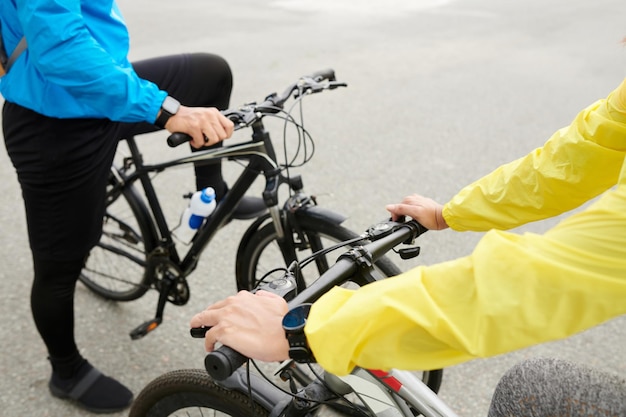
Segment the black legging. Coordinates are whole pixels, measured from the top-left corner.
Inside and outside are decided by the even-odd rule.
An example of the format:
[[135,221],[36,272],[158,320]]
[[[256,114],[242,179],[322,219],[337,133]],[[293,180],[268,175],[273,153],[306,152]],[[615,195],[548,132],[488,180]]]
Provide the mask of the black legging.
[[[24,200],[30,245],[33,257],[35,275],[31,295],[31,306],[35,323],[47,347],[53,367],[57,370],[68,363],[75,364],[80,356],[74,338],[74,317],[73,300],[75,286],[85,258],[90,250],[99,240],[104,209],[104,196],[107,179],[119,139],[157,130],[151,123],[118,123],[103,119],[57,119],[44,116],[13,103],[6,102],[3,109],[3,128],[6,147],[17,173]],[[187,54],[144,60],[133,64],[138,75],[154,82],[186,106],[208,106],[223,109],[228,107],[232,88],[232,75],[228,64],[220,57],[209,54]],[[196,167],[196,181],[198,188],[213,185],[219,200],[226,189],[219,164]]]

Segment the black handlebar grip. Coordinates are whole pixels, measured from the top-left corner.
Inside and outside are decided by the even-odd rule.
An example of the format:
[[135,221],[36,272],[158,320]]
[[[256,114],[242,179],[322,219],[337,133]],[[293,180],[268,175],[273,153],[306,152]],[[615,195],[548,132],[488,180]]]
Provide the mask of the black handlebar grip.
[[176,147],[184,143],[186,143],[192,140],[191,136],[188,135],[184,133],[182,133],[176,132],[178,133],[174,133],[168,137],[167,142],[170,147]]
[[335,76],[335,72],[333,69],[329,68],[328,69],[317,71],[312,74],[311,73],[311,77],[319,81],[325,80],[334,81],[336,80]]
[[221,346],[221,347],[210,353],[205,357],[205,367],[210,376],[217,381],[223,380],[229,377],[233,372],[244,364],[247,360],[247,358],[236,351],[226,346]]

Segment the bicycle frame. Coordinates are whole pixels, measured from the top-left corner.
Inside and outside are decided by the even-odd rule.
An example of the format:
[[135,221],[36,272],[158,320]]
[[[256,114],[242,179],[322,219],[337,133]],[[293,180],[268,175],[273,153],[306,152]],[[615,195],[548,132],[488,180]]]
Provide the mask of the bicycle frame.
[[417,377],[409,371],[391,370],[390,372],[380,373],[380,371],[371,371],[379,373],[376,376],[403,399],[412,405],[417,409],[426,417],[459,417],[446,404]]
[[[304,194],[300,175],[290,176],[289,168],[304,165],[310,158],[306,145],[312,139],[304,127],[290,113],[304,96],[348,85],[336,81],[334,71],[329,69],[301,77],[287,87],[282,94],[271,93],[259,104],[253,102],[221,111],[222,115],[234,123],[235,129],[252,128],[252,138],[247,142],[196,152],[184,157],[153,163],[145,163],[134,136],[126,139],[130,153],[119,167],[113,164],[106,193],[107,209],[102,223],[110,228],[103,231],[97,250],[92,252],[81,274],[81,279],[87,287],[106,298],[122,301],[135,300],[153,288],[160,292],[155,318],[144,323],[131,332],[131,338],[136,339],[155,329],[162,321],[164,307],[168,301],[177,305],[184,305],[189,299],[190,290],[186,277],[197,268],[200,255],[218,230],[233,218],[237,207],[256,179],[262,175],[266,178],[262,197],[269,214],[261,214],[248,228],[239,245],[236,268],[238,287],[247,288],[250,284],[238,269],[247,268],[246,274],[257,274],[249,269],[259,266],[248,264],[248,257],[253,257],[256,263],[267,246],[256,252],[258,248],[247,246],[247,239],[270,233],[272,245],[276,242],[278,250],[270,249],[270,256],[282,257],[287,264],[295,260],[299,251],[322,248],[322,239],[315,231],[307,233],[316,216],[320,216],[324,228],[332,230],[344,221],[345,217],[318,207],[314,197]],[[151,179],[152,174],[177,166],[190,164],[201,165],[219,164],[224,159],[242,161],[243,171],[212,213],[196,232],[191,242],[181,240],[186,246],[185,250],[178,244],[175,229],[171,230]],[[270,136],[263,123],[266,116],[273,116],[284,121],[285,127],[294,126],[297,131],[298,148],[291,161],[286,153],[284,163],[278,162]],[[110,273],[97,265],[99,259],[115,259],[116,255],[126,265]],[[181,131],[168,136],[167,143],[173,147],[189,142],[192,138]],[[278,198],[279,188],[284,184],[289,186],[289,195],[280,208]],[[141,281],[124,279],[127,273],[125,267],[142,274],[135,274]],[[99,278],[121,282],[120,286],[100,285]],[[288,111],[284,110],[285,102],[294,99],[293,105]],[[144,195],[134,185],[135,181],[141,183]],[[305,281],[301,279],[298,287],[305,288]],[[303,161],[297,165],[296,160],[301,157]]]
[[[407,404],[425,417],[459,417],[456,413],[435,394],[429,387],[412,372],[393,369],[389,371],[371,370],[362,370],[370,375],[371,379],[366,379],[357,375],[358,371],[343,377],[329,376],[351,386],[358,392],[367,392],[363,399],[372,412],[384,414],[388,408],[399,410],[406,416],[413,416]],[[286,394],[261,377],[252,373],[248,374],[240,367],[229,377],[216,383],[225,387],[247,394],[251,393],[255,401],[278,415],[285,417],[292,417],[288,408],[293,398]],[[300,403],[309,401],[312,405],[317,401],[323,401],[330,392],[325,384],[315,380],[312,384],[319,385],[315,398],[300,398]],[[375,379],[395,394],[398,398],[390,398],[389,394],[378,385],[371,381]],[[286,410],[285,414],[281,413]]]
[[[131,332],[131,337],[135,339],[141,337],[158,326],[161,322],[165,305],[168,299],[170,291],[178,283],[195,270],[201,253],[220,228],[229,221],[230,214],[253,183],[260,175],[264,175],[266,181],[263,197],[279,237],[279,246],[286,259],[295,259],[295,251],[292,245],[283,238],[291,235],[284,232],[284,225],[278,204],[278,192],[280,185],[287,184],[297,194],[303,187],[300,176],[287,177],[283,175],[277,162],[273,145],[261,119],[252,123],[252,140],[243,143],[197,152],[191,155],[154,164],[145,164],[135,138],[126,139],[131,155],[125,159],[122,169],[112,167],[113,173],[119,180],[120,187],[126,188],[139,180],[144,191],[148,204],[146,208],[157,226],[158,240],[155,251],[148,255],[148,267],[161,265],[164,257],[174,267],[178,276],[174,276],[172,271],[167,272],[162,284],[155,318],[139,326]],[[150,177],[150,173],[163,171],[171,167],[194,163],[207,164],[216,163],[224,159],[237,160],[247,160],[248,164],[212,214],[205,222],[196,235],[183,257],[181,258]],[[128,174],[127,170],[134,165],[134,170]],[[154,274],[154,270],[148,272]]]
[[[127,186],[139,180],[145,193],[149,208],[158,228],[159,235],[163,246],[168,248],[170,259],[181,267],[181,271],[186,275],[194,270],[200,254],[219,228],[228,221],[229,215],[259,175],[264,174],[267,179],[263,197],[278,231],[279,237],[284,235],[278,207],[278,189],[281,184],[289,184],[294,191],[300,191],[302,187],[299,175],[289,178],[282,175],[274,155],[274,150],[270,138],[261,121],[257,121],[253,126],[253,139],[244,143],[198,152],[188,156],[154,164],[144,164],[141,154],[134,138],[127,139],[131,155],[129,159],[136,168],[130,175],[115,168],[115,175],[122,179],[122,185]],[[232,187],[197,234],[182,260],[179,255],[152,182],[149,177],[149,173],[162,171],[175,166],[193,163],[201,163],[205,164],[216,163],[221,159],[248,160],[249,164],[245,168]]]

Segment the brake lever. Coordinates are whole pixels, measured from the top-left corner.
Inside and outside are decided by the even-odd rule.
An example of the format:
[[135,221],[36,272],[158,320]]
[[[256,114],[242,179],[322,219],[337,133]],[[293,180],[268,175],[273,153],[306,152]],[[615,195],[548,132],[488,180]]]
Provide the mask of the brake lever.
[[240,107],[236,110],[230,110],[222,112],[223,115],[233,122],[235,126],[235,131],[249,126],[255,121],[259,118],[257,110],[256,103],[250,103],[244,105]]
[[331,90],[340,87],[347,87],[348,85],[347,83],[343,82],[342,82],[333,81],[328,83],[328,89]]
[[325,90],[332,90],[341,87],[347,87],[348,84],[344,82],[330,81],[326,82],[317,82],[311,83],[301,88],[295,93],[295,99],[302,95],[307,94],[313,94],[321,92]]
[[196,338],[204,338],[206,334],[211,328],[211,326],[206,326],[202,327],[190,328],[190,333],[191,337]]

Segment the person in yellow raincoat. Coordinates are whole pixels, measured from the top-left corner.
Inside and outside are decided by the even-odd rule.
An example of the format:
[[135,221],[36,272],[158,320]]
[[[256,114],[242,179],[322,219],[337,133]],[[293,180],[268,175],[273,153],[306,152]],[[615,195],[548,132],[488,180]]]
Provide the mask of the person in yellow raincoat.
[[[304,329],[309,346],[317,361],[327,370],[336,374],[347,374],[356,366],[367,368],[432,369],[446,367],[476,358],[488,357],[547,341],[561,339],[626,313],[626,85],[625,81],[605,99],[599,100],[580,112],[570,126],[559,130],[542,146],[520,159],[503,166],[464,188],[443,206],[425,197],[413,195],[387,207],[393,218],[409,216],[431,229],[451,228],[458,231],[487,231],[470,256],[426,267],[420,266],[398,276],[354,290],[334,288],[313,305]],[[215,304],[192,318],[191,326],[214,326],[206,335],[207,351],[218,341],[259,360],[288,358],[288,346],[280,322],[287,309],[283,300],[264,293],[241,293]],[[516,234],[503,231],[529,222],[548,218],[569,211],[598,196],[597,200],[541,235],[532,233]],[[622,380],[609,379],[616,389],[617,415],[626,415],[626,384]],[[521,395],[533,396],[517,388]],[[561,363],[550,363],[558,369]]]

